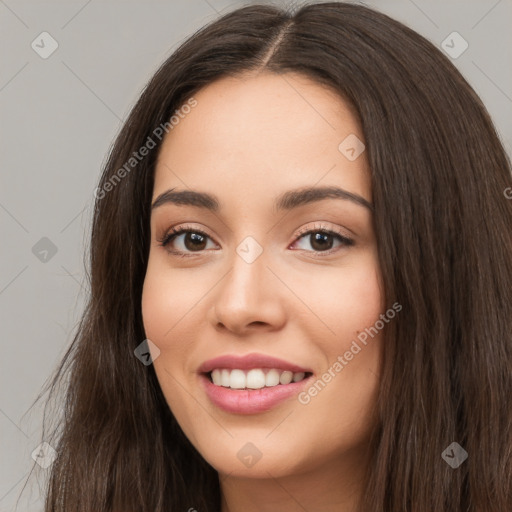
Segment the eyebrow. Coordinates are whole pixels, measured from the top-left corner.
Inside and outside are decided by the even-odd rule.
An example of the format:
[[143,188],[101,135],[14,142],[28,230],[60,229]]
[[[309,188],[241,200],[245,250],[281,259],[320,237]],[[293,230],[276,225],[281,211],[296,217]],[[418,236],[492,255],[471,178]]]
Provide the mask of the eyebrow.
[[[276,213],[282,210],[290,210],[311,203],[326,199],[337,199],[346,200],[358,205],[366,208],[373,212],[374,210],[374,205],[361,196],[338,187],[330,186],[326,187],[307,187],[288,191],[277,197],[273,205],[273,209]],[[211,194],[192,190],[177,191],[173,188],[166,191],[159,195],[153,203],[151,209],[152,211],[165,204],[173,204],[183,206],[192,206],[206,209],[213,212],[218,212],[220,209],[220,203],[216,196]]]

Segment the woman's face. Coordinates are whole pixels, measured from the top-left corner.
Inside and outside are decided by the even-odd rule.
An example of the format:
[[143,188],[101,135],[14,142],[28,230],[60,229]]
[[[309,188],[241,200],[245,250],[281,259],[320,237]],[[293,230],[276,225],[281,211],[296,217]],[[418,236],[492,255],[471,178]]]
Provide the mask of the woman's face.
[[[154,368],[165,398],[184,433],[206,460],[222,474],[245,477],[287,476],[359,461],[374,422],[372,413],[379,381],[381,342],[375,324],[382,326],[383,299],[371,207],[371,184],[361,128],[345,103],[332,92],[300,75],[266,73],[241,79],[223,78],[195,94],[197,104],[181,117],[163,141],[156,169],[151,220],[151,245],[141,304],[146,336],[160,351],[154,351]],[[161,243],[171,229],[189,230]],[[324,187],[342,190],[325,196]],[[301,196],[296,193],[310,188],[314,190]],[[209,381],[212,370],[217,384]]]

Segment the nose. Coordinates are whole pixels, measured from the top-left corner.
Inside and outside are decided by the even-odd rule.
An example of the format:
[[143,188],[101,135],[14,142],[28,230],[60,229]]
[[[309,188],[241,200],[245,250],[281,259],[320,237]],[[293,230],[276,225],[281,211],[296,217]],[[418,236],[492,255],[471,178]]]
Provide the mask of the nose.
[[224,329],[238,335],[250,334],[256,330],[263,331],[271,331],[281,329],[286,320],[285,311],[290,309],[284,307],[285,297],[285,287],[275,274],[269,267],[264,251],[256,260],[249,263],[237,254],[234,255],[232,268],[225,275],[216,287],[217,293],[212,295],[213,303],[208,316],[215,329]]

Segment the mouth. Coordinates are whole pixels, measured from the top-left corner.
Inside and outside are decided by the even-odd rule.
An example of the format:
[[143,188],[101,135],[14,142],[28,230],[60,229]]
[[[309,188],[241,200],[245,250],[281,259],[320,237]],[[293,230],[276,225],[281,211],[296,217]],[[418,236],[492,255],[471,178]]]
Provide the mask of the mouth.
[[237,369],[216,369],[210,372],[199,374],[200,383],[211,404],[225,412],[237,415],[247,415],[263,413],[271,410],[287,402],[294,403],[297,396],[311,381],[313,377],[312,372],[305,372],[277,371],[277,369],[258,369],[245,370]]
[[294,363],[265,354],[252,353],[241,356],[236,354],[225,354],[202,363],[198,369],[200,383],[211,404],[224,411],[233,414],[255,414],[264,412],[293,399],[312,379],[313,373],[310,368],[306,368]]
[[292,383],[298,383],[312,376],[312,372],[295,372],[274,368],[254,368],[247,370],[232,368],[216,368],[211,371],[202,373],[214,386],[226,388],[234,390],[257,390],[265,388],[272,388],[278,386],[286,386]]

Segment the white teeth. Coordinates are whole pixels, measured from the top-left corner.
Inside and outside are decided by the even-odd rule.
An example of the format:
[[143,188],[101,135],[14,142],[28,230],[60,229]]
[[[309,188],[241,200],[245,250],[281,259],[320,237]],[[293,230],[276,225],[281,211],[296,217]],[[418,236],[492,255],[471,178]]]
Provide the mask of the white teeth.
[[299,373],[294,373],[293,378],[293,382],[297,382],[303,380],[305,373],[303,372],[297,372]]
[[279,384],[280,373],[277,370],[273,369],[266,374],[265,379],[265,386],[267,387],[271,387],[275,386]]
[[262,389],[265,385],[265,375],[262,370],[258,369],[251,369],[247,374],[247,383],[246,381],[247,388],[254,389]]
[[291,383],[293,379],[293,373],[290,371],[285,371],[281,373],[280,378],[280,384],[284,384],[283,385]]
[[218,369],[214,369],[211,374],[212,380],[215,385],[221,385],[221,371]]
[[230,371],[226,369],[223,369],[221,372],[221,380],[220,385],[224,387],[230,387]]
[[246,386],[246,376],[243,370],[242,370],[235,369],[231,371],[230,378],[230,387],[233,389],[244,389]]
[[227,387],[234,389],[260,389],[264,387],[273,387],[280,384],[283,385],[289,384],[292,382],[299,382],[305,378],[305,372],[300,372],[294,373],[290,371],[282,371],[275,369],[267,370],[267,374],[264,369],[252,369],[246,372],[239,369],[214,369],[211,373],[211,377],[214,384],[218,386]]

